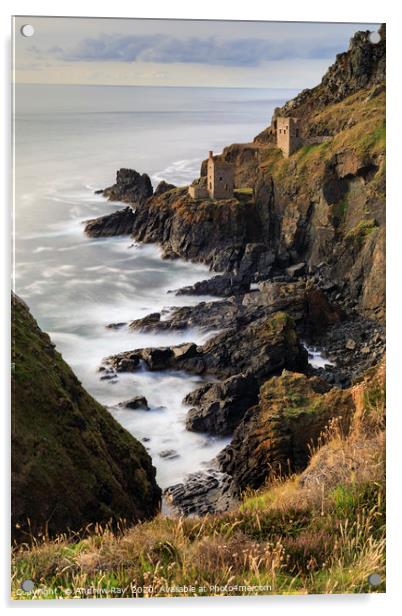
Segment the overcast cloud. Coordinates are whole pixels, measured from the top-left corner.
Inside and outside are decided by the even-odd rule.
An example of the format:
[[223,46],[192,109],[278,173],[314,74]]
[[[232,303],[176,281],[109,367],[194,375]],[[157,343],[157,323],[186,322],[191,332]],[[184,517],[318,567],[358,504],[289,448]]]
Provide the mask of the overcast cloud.
[[[110,85],[136,85],[289,88],[303,89],[317,84],[338,53],[347,50],[350,38],[357,30],[378,29],[377,24],[214,21],[172,20],[32,17],[15,18],[15,80],[21,83]],[[20,27],[27,23],[33,24],[35,31],[33,38],[22,37]]]
[[103,34],[96,38],[85,38],[73,47],[65,48],[58,46],[47,49],[48,53],[66,61],[106,61],[176,63],[190,63],[246,67],[258,66],[267,61],[295,58],[311,58],[320,59],[334,56],[339,50],[339,44],[316,41],[306,41],[304,45],[293,45],[291,40],[273,41],[266,39],[240,38],[229,40],[220,40],[215,37],[198,38],[200,37],[179,38],[166,35],[130,36],[109,35]]

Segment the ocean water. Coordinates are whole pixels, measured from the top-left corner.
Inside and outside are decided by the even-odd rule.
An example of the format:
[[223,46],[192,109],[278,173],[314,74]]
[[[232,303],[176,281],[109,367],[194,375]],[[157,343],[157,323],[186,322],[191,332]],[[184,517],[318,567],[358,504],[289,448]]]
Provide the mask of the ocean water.
[[[120,376],[116,384],[101,380],[97,369],[103,358],[113,353],[141,347],[175,344],[188,340],[203,342],[207,335],[196,330],[161,334],[130,333],[125,327],[116,330],[105,328],[107,324],[135,319],[154,311],[168,309],[172,306],[196,304],[205,297],[177,297],[167,292],[211,276],[206,267],[182,261],[164,261],[156,245],[134,245],[130,238],[90,239],[83,234],[83,221],[124,207],[94,194],[94,190],[113,184],[117,168],[130,167],[150,174],[154,187],[162,179],[179,185],[188,183],[198,176],[200,164],[210,149],[218,152],[229,143],[249,141],[269,123],[273,109],[296,93],[292,91],[237,89],[17,85],[15,97],[15,120],[14,289],[27,303],[42,329],[46,331],[89,392],[108,408],[118,421],[145,444],[153,458],[159,484],[165,487],[183,479],[185,475],[205,466],[229,440],[186,432],[184,424],[186,409],[182,403],[183,396],[200,384],[200,378],[172,372],[140,372]],[[151,411],[125,410],[115,407],[120,402],[139,394],[147,396]],[[158,455],[165,449],[175,449],[178,457],[168,460]]]

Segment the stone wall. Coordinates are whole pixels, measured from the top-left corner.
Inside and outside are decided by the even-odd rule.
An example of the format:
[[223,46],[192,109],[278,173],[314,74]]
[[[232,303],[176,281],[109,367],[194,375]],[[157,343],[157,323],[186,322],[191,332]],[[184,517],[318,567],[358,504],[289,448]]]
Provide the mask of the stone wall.
[[290,156],[294,151],[300,147],[301,141],[299,127],[297,118],[285,117],[278,117],[276,120],[276,125],[277,145],[282,151],[285,157]]
[[204,199],[209,197],[209,193],[207,187],[207,180],[204,176],[196,180],[189,186],[188,191],[189,195],[194,199]]
[[234,167],[232,164],[221,161],[215,161],[211,155],[208,159],[207,170],[207,186],[210,197],[216,199],[228,199],[233,197],[234,183]]
[[194,199],[201,199],[206,198],[210,195],[209,194],[205,186],[197,185],[190,185],[188,191],[189,195]]

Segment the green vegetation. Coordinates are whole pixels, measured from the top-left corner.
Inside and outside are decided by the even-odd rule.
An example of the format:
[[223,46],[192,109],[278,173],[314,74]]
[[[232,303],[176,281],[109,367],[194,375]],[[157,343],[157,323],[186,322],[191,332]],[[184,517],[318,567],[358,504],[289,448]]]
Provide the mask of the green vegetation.
[[241,188],[237,188],[234,190],[235,194],[237,193],[247,195],[253,195],[253,188],[247,187],[243,187]]
[[326,162],[331,161],[337,152],[352,151],[362,162],[368,157],[372,158],[384,154],[385,150],[385,126],[384,122],[385,108],[385,92],[367,101],[367,91],[361,91],[336,104],[330,105],[308,118],[309,124],[313,125],[317,134],[325,131],[335,136],[331,139],[320,144],[305,145],[288,158],[284,158],[280,150],[272,145],[266,146],[261,155],[261,167],[268,173],[272,174],[280,187],[286,189],[296,178],[301,181],[308,180],[308,185],[312,185],[323,176]]
[[315,144],[311,144],[303,146],[292,155],[299,163],[305,160],[305,159],[312,160],[318,156],[321,157],[325,154],[326,151],[330,149],[331,141],[323,141],[325,142]]
[[290,344],[294,344],[297,339],[297,335],[295,329],[295,324],[293,318],[286,313],[279,311],[270,316],[265,323],[266,331],[268,336],[275,336],[284,334],[286,341]]
[[347,232],[345,239],[355,242],[361,242],[378,228],[378,223],[373,219],[360,221],[356,226]]
[[371,153],[378,151],[385,151],[386,139],[386,128],[385,121],[378,123],[375,128],[364,137],[361,140],[359,145],[360,145],[361,150]]
[[288,417],[295,416],[300,416],[301,413],[312,414],[318,413],[323,410],[320,397],[314,400],[311,400],[301,394],[296,392],[297,393],[291,393],[285,398],[287,406],[284,412]]
[[234,190],[234,196],[239,202],[246,203],[253,203],[254,192],[253,188],[246,187],[242,187]]
[[334,205],[333,211],[335,224],[338,226],[344,221],[347,212],[348,206],[348,200],[346,195],[341,201]]
[[[247,491],[238,509],[229,513],[193,518],[172,519],[159,515],[154,520],[129,528],[122,525],[118,531],[97,525],[82,535],[61,536],[55,540],[43,538],[28,546],[15,547],[13,558],[13,597],[24,599],[123,596],[128,597],[213,595],[383,592],[385,588],[384,546],[385,538],[383,431],[381,422],[368,424],[364,419],[366,415],[357,402],[356,411],[357,417],[350,435],[344,435],[334,423],[326,432],[319,447],[313,453],[308,467],[302,474],[286,478],[276,477],[257,492]],[[371,388],[383,388],[383,371],[354,387],[356,400],[369,400],[378,409],[383,397],[373,393]],[[32,579],[36,585],[33,593],[25,593],[19,588],[23,579]],[[368,575],[378,573],[384,581],[377,587],[369,586]]]

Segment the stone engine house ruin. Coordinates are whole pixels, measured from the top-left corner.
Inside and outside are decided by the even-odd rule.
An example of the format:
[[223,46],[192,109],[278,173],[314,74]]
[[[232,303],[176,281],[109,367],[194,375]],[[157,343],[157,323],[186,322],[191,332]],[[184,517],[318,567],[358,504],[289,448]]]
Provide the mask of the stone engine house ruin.
[[218,161],[214,160],[212,151],[209,152],[207,167],[207,186],[209,194],[211,198],[220,199],[227,199],[233,197],[234,183],[234,165],[223,161]]
[[290,117],[277,117],[275,121],[274,128],[276,131],[276,139],[277,147],[281,149],[285,157],[288,157],[303,144],[300,133],[299,119]]
[[301,119],[293,117],[282,117],[278,116],[273,119],[271,126],[271,135],[273,135],[276,146],[282,150],[284,157],[289,157],[299,148],[306,145],[315,145],[323,143],[327,141],[331,141],[332,137],[327,135],[318,135],[307,137],[301,135]]
[[212,151],[209,151],[207,166],[207,176],[195,180],[189,187],[188,191],[191,197],[195,199],[205,198],[209,197],[213,199],[228,199],[233,198],[234,188],[234,164],[214,159]]

